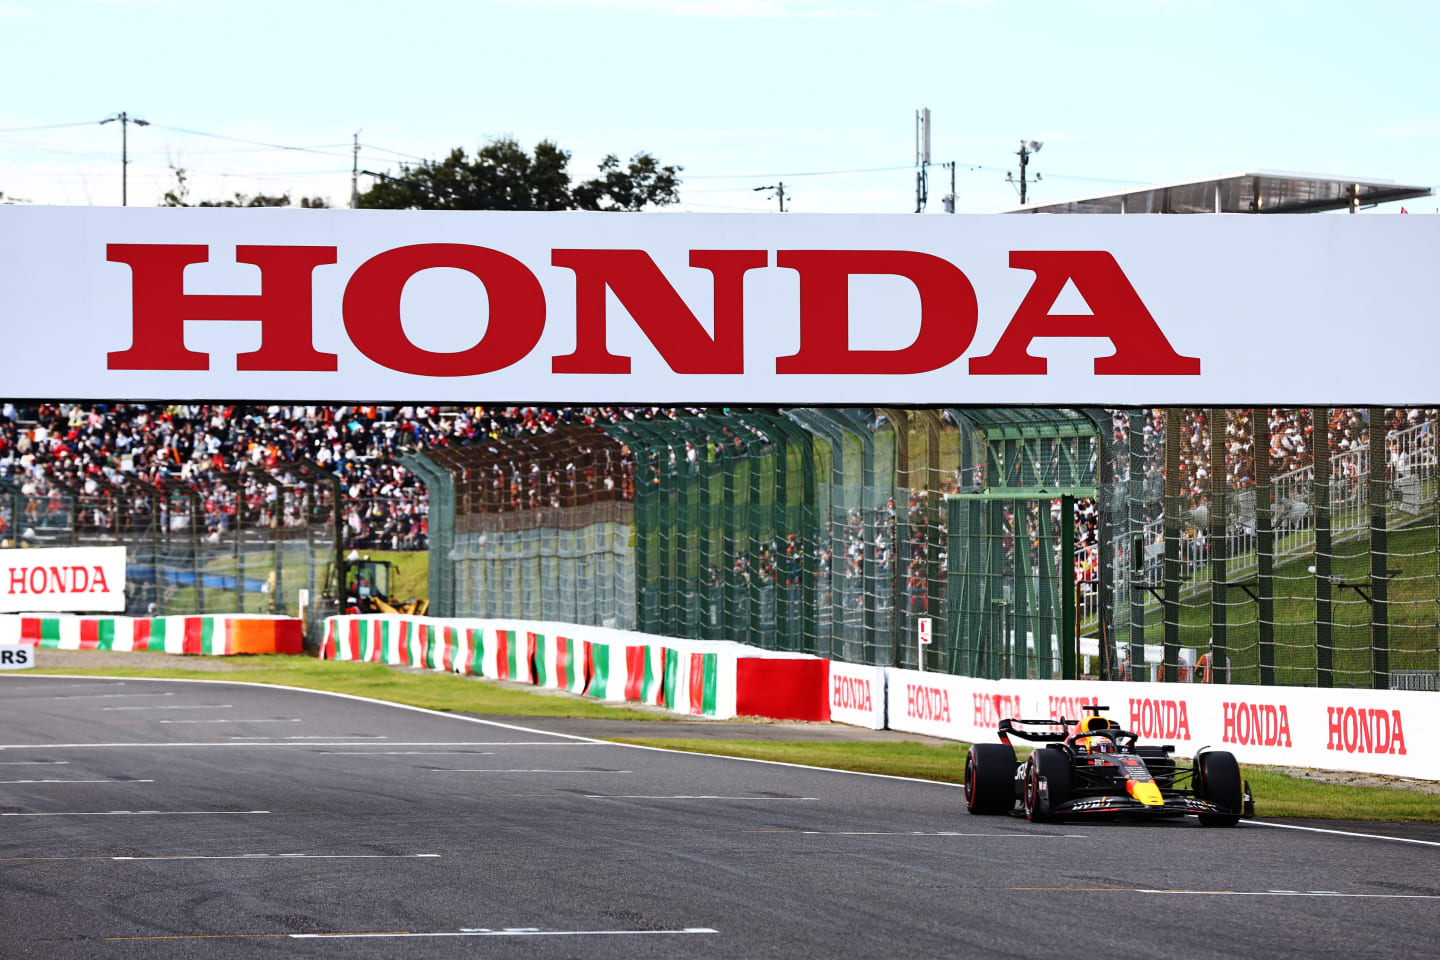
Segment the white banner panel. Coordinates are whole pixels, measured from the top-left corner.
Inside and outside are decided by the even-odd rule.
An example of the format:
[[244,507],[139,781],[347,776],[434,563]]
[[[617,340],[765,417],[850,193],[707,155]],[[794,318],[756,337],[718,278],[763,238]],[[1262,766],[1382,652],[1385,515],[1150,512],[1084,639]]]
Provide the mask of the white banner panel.
[[875,729],[883,729],[885,725],[885,668],[845,663],[831,660],[829,667],[829,708],[831,721]]
[[876,216],[426,212],[49,207],[0,206],[0,379],[6,397],[667,403],[1140,404],[1241,405],[1249,402],[1415,405],[1436,401],[1433,265],[1440,260],[1440,218],[1417,216]]
[[0,670],[28,669],[35,666],[35,656],[34,649],[31,645],[0,644]]
[[10,549],[0,550],[0,613],[33,612],[123,612],[125,608],[126,547],[105,547]]
[[1440,698],[1433,693],[1248,686],[1080,681],[986,680],[888,668],[888,725],[894,729],[972,742],[998,742],[996,728],[1001,718],[1048,719],[1079,718],[1084,704],[1108,706],[1107,715],[1148,743],[1175,745],[1178,757],[1190,757],[1203,745],[1230,751],[1242,762],[1353,771],[1440,780],[1440,744],[1429,733],[1440,721]]

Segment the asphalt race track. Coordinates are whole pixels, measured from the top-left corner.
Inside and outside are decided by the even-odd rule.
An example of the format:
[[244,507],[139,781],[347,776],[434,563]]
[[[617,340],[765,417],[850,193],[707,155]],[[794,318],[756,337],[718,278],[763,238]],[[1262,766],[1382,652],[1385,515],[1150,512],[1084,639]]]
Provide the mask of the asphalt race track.
[[1393,831],[1394,841],[1251,825],[1227,830],[1177,824],[1033,825],[1011,818],[971,818],[953,786],[639,749],[334,696],[236,684],[9,676],[0,679],[0,958],[485,957],[686,958],[1129,957],[1434,957],[1440,937],[1440,837]]

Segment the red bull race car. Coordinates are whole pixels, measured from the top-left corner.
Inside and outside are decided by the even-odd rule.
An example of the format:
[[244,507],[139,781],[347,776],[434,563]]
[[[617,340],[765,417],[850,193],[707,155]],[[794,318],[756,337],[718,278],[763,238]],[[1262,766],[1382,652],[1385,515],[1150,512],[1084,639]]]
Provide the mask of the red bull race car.
[[[1137,736],[1100,714],[1107,706],[1086,706],[1083,720],[1040,720],[1002,719],[997,727],[1001,743],[972,745],[965,766],[965,798],[970,813],[979,815],[1009,813],[1039,822],[1072,819],[1157,818],[1195,815],[1203,826],[1234,826],[1240,818],[1254,816],[1253,798],[1232,753],[1202,748],[1189,767],[1176,764],[1173,746],[1137,745]],[[1038,744],[1027,760],[1017,759],[1011,736]]]

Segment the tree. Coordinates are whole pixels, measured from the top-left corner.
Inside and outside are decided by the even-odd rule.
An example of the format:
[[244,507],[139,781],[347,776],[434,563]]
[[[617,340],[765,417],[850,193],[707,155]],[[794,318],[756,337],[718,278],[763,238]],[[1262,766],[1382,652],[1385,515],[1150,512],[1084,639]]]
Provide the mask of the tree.
[[[278,195],[267,195],[262,193],[251,196],[236,192],[231,200],[204,200],[194,203],[189,202],[189,186],[185,169],[172,164],[171,168],[176,180],[176,186],[164,194],[160,205],[170,207],[226,207],[233,208],[288,207],[293,204],[289,192]],[[322,209],[330,207],[328,201],[322,197],[302,197],[297,205],[301,208]]]
[[568,169],[571,154],[549,139],[541,141],[530,155],[511,137],[487,142],[471,159],[462,148],[454,148],[444,160],[402,166],[399,176],[383,176],[359,197],[359,206],[369,208],[451,210],[501,210],[524,211],[579,209],[594,210],[632,210],[678,202],[679,166],[663,166],[649,153],[637,153],[623,171],[617,156],[607,156],[600,166],[601,177],[572,186]]
[[659,206],[678,202],[679,171],[683,168],[669,165],[661,167],[652,155],[641,152],[632,157],[626,170],[621,170],[618,158],[612,154],[606,156],[599,166],[601,177],[580,183],[572,194],[576,208],[588,210],[638,211],[651,204]]

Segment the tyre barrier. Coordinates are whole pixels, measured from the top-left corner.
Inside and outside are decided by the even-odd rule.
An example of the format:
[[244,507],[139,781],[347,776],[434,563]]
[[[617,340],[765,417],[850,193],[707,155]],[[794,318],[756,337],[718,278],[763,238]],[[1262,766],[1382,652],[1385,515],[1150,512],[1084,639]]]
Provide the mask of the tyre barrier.
[[0,643],[18,643],[61,650],[107,650],[219,656],[272,653],[299,654],[303,644],[303,624],[297,618],[252,614],[147,617],[48,615],[0,615]]
[[684,714],[721,718],[743,714],[778,719],[828,720],[826,693],[828,661],[808,655],[769,652],[735,643],[680,640],[611,629],[532,621],[447,620],[399,615],[345,615],[327,618],[320,657],[342,661],[378,662],[531,684],[597,700],[644,703]]

